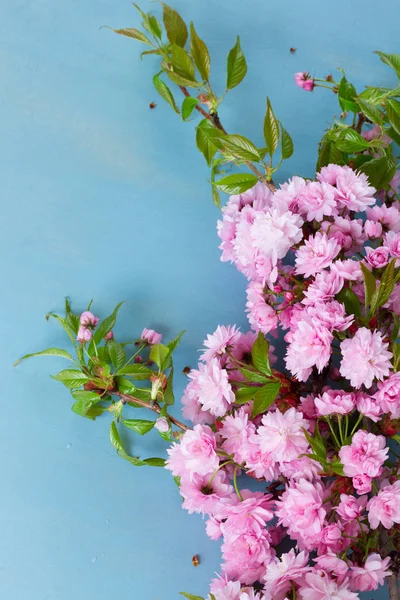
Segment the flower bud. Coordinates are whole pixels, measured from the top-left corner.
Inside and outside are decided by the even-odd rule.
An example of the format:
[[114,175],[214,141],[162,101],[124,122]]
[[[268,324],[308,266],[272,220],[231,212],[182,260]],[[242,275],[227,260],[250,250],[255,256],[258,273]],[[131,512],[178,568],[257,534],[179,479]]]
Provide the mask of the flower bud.
[[113,331],[109,331],[104,337],[105,341],[109,341],[115,338],[114,337]]
[[150,345],[153,345],[161,343],[162,338],[162,334],[156,332],[155,330],[144,328],[141,335],[141,340],[146,343]]
[[81,325],[87,328],[95,328],[99,321],[99,318],[95,317],[95,315],[91,312],[89,311],[85,311],[81,314],[80,319],[80,325]]
[[92,332],[86,327],[81,325],[79,328],[77,336],[77,341],[78,341],[84,344],[90,341],[92,337]]
[[166,433],[169,431],[170,427],[168,420],[164,417],[161,417],[156,420],[154,427],[161,433]]

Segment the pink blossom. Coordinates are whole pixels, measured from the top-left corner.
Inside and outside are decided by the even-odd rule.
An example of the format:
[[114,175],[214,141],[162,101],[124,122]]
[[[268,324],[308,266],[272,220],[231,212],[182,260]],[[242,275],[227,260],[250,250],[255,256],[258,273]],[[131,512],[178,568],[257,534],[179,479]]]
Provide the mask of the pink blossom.
[[342,541],[342,529],[340,523],[334,523],[324,526],[322,530],[317,541],[318,545],[317,550],[319,554],[323,554],[328,552],[332,552],[336,553],[341,549]]
[[99,321],[99,318],[95,317],[93,313],[89,311],[85,311],[81,314],[80,319],[80,325],[87,328],[95,328]]
[[363,495],[361,494],[366,494],[370,492],[372,488],[372,478],[364,473],[354,475],[353,480],[353,485],[358,494]]
[[382,226],[379,222],[375,222],[370,220],[366,220],[364,224],[364,231],[367,236],[371,239],[375,239],[381,237],[382,233]]
[[272,453],[276,461],[281,462],[296,459],[307,450],[308,444],[303,431],[309,429],[309,424],[303,417],[302,413],[293,408],[291,408],[283,414],[278,409],[263,416],[262,421],[262,425],[258,429],[258,434],[260,438],[260,446],[262,451],[268,452]]
[[296,85],[302,88],[303,90],[308,91],[313,91],[315,84],[314,80],[311,77],[307,72],[297,72],[299,73],[295,73],[295,81]]
[[368,513],[368,519],[372,529],[376,529],[380,523],[387,529],[393,527],[394,523],[400,524],[400,480],[398,480],[393,484],[389,486],[387,481],[383,482],[382,486],[377,495],[372,497],[368,503],[367,507]]
[[260,331],[265,334],[277,328],[278,322],[276,311],[264,300],[263,284],[260,282],[252,282],[248,284],[247,293],[247,298],[246,309],[248,313],[249,323],[256,331]]
[[210,515],[218,512],[223,509],[224,505],[228,503],[233,491],[233,487],[229,484],[225,471],[218,471],[210,484],[210,475],[203,476],[199,475],[195,475],[192,479],[182,478],[180,488],[180,493],[184,501],[182,506],[190,513],[197,513]]
[[159,417],[155,422],[154,427],[161,433],[166,433],[169,431],[170,427],[168,420],[164,417]]
[[364,510],[366,506],[368,500],[367,496],[363,496],[356,498],[353,496],[345,494],[340,494],[340,502],[335,510],[344,521],[352,521],[360,517]]
[[288,208],[294,212],[297,212],[297,201],[301,193],[304,189],[308,183],[302,178],[297,176],[293,176],[289,181],[284,183],[280,185],[278,189],[274,194],[274,204],[278,205],[282,205]]
[[276,557],[269,563],[264,577],[265,587],[265,592],[273,595],[274,600],[283,600],[291,588],[291,582],[298,584],[303,582],[305,574],[311,570],[308,564],[308,553],[304,552],[295,553],[293,548],[289,552],[283,553],[279,559]]
[[307,314],[313,319],[331,332],[334,331],[344,331],[350,326],[354,319],[353,315],[346,315],[346,309],[343,303],[334,300],[332,301],[323,303],[319,303],[314,306],[307,308]]
[[384,204],[380,205],[376,205],[371,208],[367,208],[367,219],[375,222],[379,222],[390,230],[396,232],[400,231],[400,211],[394,206],[389,207]]
[[304,479],[296,482],[290,482],[277,504],[277,509],[276,514],[278,518],[278,523],[288,528],[288,532],[291,538],[297,540],[302,549],[314,550],[315,544],[319,541],[326,514],[323,501],[324,493],[321,483],[313,483]]
[[385,234],[384,239],[385,246],[388,248],[391,256],[396,258],[400,258],[400,233],[397,231],[390,231]]
[[348,570],[348,566],[345,561],[337,557],[334,553],[330,552],[330,553],[323,554],[314,559],[320,569],[321,568],[327,572],[332,573],[340,580],[347,576]]
[[385,447],[386,443],[385,437],[380,435],[378,436],[359,429],[353,436],[351,444],[342,447],[339,452],[339,456],[344,468],[344,472],[346,476],[353,477],[360,474],[364,474],[372,478],[380,476],[382,472],[382,466],[386,459],[389,449]]
[[252,531],[257,533],[261,532],[265,529],[266,523],[272,520],[274,516],[272,509],[273,505],[271,501],[272,496],[261,492],[250,492],[250,490],[242,490],[241,494],[244,500],[235,504],[228,505],[221,511],[221,517],[227,520],[221,525],[221,529],[225,537],[235,535]]
[[388,378],[383,381],[378,383],[378,390],[374,396],[381,408],[383,412],[391,414],[392,418],[396,419],[400,417],[400,373],[396,372],[391,374]]
[[[225,577],[219,577],[213,580],[210,587],[210,591],[214,594],[216,600],[240,600],[239,595],[240,595],[241,585],[240,581],[230,581]],[[210,595],[207,600],[211,600]]]
[[205,475],[213,473],[219,467],[219,458],[215,451],[216,447],[216,440],[213,431],[207,426],[199,425],[195,425],[194,429],[186,431],[179,444],[174,443],[167,451],[170,458],[167,460],[166,467],[172,471],[173,475],[177,476],[187,475],[193,481],[195,475]]
[[226,352],[240,337],[240,331],[234,326],[218,326],[216,330],[213,334],[209,334],[204,342],[204,346],[208,349],[200,356],[201,360],[207,362],[216,356],[220,356]]
[[340,414],[342,415],[350,413],[354,409],[356,401],[354,393],[349,393],[342,390],[330,390],[315,398],[315,405],[319,416],[326,416],[332,414]]
[[336,193],[336,199],[339,205],[356,212],[365,211],[367,207],[375,204],[374,194],[376,193],[376,189],[369,185],[367,176],[363,173],[355,173],[352,169],[343,167],[343,170],[337,178],[336,183],[337,192]]
[[318,232],[314,236],[310,236],[296,252],[296,273],[302,274],[306,277],[314,275],[330,265],[340,251],[340,246],[335,239],[329,239],[326,234]]
[[304,293],[304,297],[302,303],[306,305],[313,305],[333,299],[338,292],[343,288],[343,278],[339,276],[336,272],[324,270],[316,275],[315,279]]
[[150,345],[155,345],[161,343],[162,339],[162,334],[158,333],[152,329],[148,329],[144,328],[141,335],[141,340],[146,343]]
[[222,547],[222,551],[224,562],[222,566],[222,570],[229,578],[238,579],[244,584],[252,584],[263,577],[266,567],[272,558],[273,554],[270,548],[270,542],[267,530],[260,532],[250,531],[236,535],[228,535],[224,540]]
[[314,221],[312,220],[322,221],[324,216],[332,216],[336,208],[335,195],[335,189],[327,183],[311,182],[307,182],[307,184],[297,198],[297,207],[300,214],[305,215],[307,221]]
[[368,130],[362,132],[362,136],[365,140],[370,141],[374,139],[381,139],[383,143],[387,146],[391,143],[391,140],[389,136],[385,134],[384,135],[382,129],[378,124],[374,124],[373,127]]
[[344,260],[337,260],[333,262],[330,268],[331,272],[344,279],[350,281],[363,281],[363,274],[360,265],[359,261],[350,259]]
[[78,330],[77,338],[76,338],[78,342],[84,343],[89,342],[92,338],[92,331],[89,329],[81,325]]
[[342,356],[340,371],[341,375],[349,379],[352,386],[359,389],[364,384],[366,388],[370,388],[375,378],[381,380],[388,376],[392,366],[390,360],[393,354],[387,350],[388,343],[383,342],[382,334],[377,331],[373,332],[364,327],[358,330],[353,338],[343,340],[340,345]]
[[325,326],[315,319],[311,319],[310,321],[306,320],[299,321],[288,346],[285,360],[288,370],[300,381],[306,381],[310,375],[314,365],[320,373],[328,363],[332,352],[331,345],[333,338],[332,334]]
[[362,246],[364,241],[362,220],[351,219],[348,217],[342,217],[336,216],[334,222],[324,221],[321,225],[321,230],[326,233],[329,239],[335,239],[341,247],[343,249],[348,251],[350,250],[355,251]]
[[220,521],[212,516],[209,516],[209,517],[206,523],[206,532],[209,538],[215,541],[221,538],[223,534],[222,535],[221,526],[221,521]]
[[305,576],[305,582],[298,592],[301,600],[358,600],[359,598],[357,594],[350,591],[348,585],[348,580],[346,579],[343,583],[339,584],[328,576],[324,571],[316,571]]
[[383,559],[378,553],[373,553],[368,556],[363,566],[364,567],[353,566],[351,570],[350,586],[353,591],[368,591],[377,590],[380,585],[384,585],[384,579],[391,574],[391,571],[387,570],[390,562],[390,557]]
[[337,165],[338,164],[329,164],[321,169],[317,176],[318,181],[322,183],[327,183],[331,185],[335,186],[337,181],[340,176],[344,174],[347,170],[351,170],[350,167]]
[[229,407],[234,401],[235,397],[228,379],[228,374],[226,370],[222,368],[217,358],[213,358],[206,364],[199,363],[199,369],[190,371],[189,377],[196,383],[195,393],[197,393],[197,401],[201,406],[203,411],[207,411],[216,417],[224,415]]
[[291,480],[308,479],[306,480],[312,481],[319,478],[319,473],[322,468],[320,464],[306,456],[301,456],[303,457],[287,462],[280,463],[280,470],[283,476]]
[[244,461],[243,447],[248,440],[250,435],[255,432],[255,427],[253,423],[249,423],[249,417],[243,408],[234,415],[227,415],[223,421],[223,425],[219,432],[222,438],[225,438],[222,447],[229,454],[233,454],[236,462],[241,463]]
[[242,446],[241,451],[248,472],[258,478],[263,478],[270,482],[278,476],[277,462],[271,452],[262,451],[261,446],[261,437],[255,434],[250,436],[249,440]]
[[366,259],[371,266],[377,268],[381,268],[387,265],[389,261],[389,250],[386,246],[382,246],[375,249],[373,249],[370,247],[366,247]]
[[303,219],[298,214],[294,214],[283,207],[274,207],[261,214],[257,215],[252,226],[251,231],[254,247],[263,253],[263,255],[274,260],[280,259],[284,258],[292,246],[300,241],[303,235],[301,227],[303,223]]
[[383,411],[380,404],[375,397],[368,396],[368,395],[361,392],[356,393],[356,402],[357,410],[363,415],[375,422],[379,421]]
[[199,400],[203,392],[201,387],[198,382],[198,375],[199,371],[193,369],[189,374],[189,378],[192,379],[186,387],[181,401],[183,406],[182,411],[184,418],[189,420],[196,424],[210,424],[214,422],[215,418],[209,411],[205,410]]

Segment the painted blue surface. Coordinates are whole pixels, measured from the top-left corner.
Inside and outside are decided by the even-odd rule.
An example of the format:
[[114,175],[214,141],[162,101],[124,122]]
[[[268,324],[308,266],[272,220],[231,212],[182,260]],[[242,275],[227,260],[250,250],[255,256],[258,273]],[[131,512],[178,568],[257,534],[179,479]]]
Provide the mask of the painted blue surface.
[[[2,220],[1,250],[2,260],[2,415],[0,420],[1,490],[0,501],[0,597],[5,600],[104,600],[111,599],[176,600],[181,589],[204,595],[220,561],[218,544],[207,540],[202,520],[181,511],[178,493],[167,472],[133,468],[116,456],[108,441],[108,418],[89,423],[71,413],[69,392],[47,376],[63,367],[63,361],[37,358],[14,370],[10,365],[23,353],[62,344],[62,332],[43,318],[49,310],[61,310],[66,294],[80,311],[93,296],[97,313],[104,317],[119,300],[126,300],[117,332],[132,338],[145,326],[159,327],[171,337],[182,329],[188,330],[177,360],[179,373],[186,364],[193,365],[203,338],[220,322],[244,324],[244,279],[230,266],[220,263],[214,226],[218,213],[210,199],[206,165],[194,146],[192,125],[181,123],[152,89],[151,76],[157,61],[140,61],[137,43],[114,35],[100,25],[119,27],[138,25],[137,15],[127,0],[15,0],[0,3],[0,145]],[[223,73],[225,57],[239,31],[250,68],[245,84],[231,93],[221,114],[226,129],[247,135],[260,142],[266,93],[295,142],[296,153],[281,172],[281,180],[294,173],[312,176],[317,140],[337,109],[335,98],[321,92],[309,95],[294,87],[293,72],[305,69],[318,76],[341,65],[355,84],[393,83],[392,73],[370,53],[375,49],[393,52],[400,10],[397,0],[388,0],[379,9],[373,0],[360,3],[283,0],[274,3],[266,0],[174,0],[174,4],[188,21],[192,19],[212,50],[214,81]],[[161,441],[150,437],[134,441],[134,452],[146,455],[163,453]],[[201,564],[196,570],[191,563],[192,554],[201,554]],[[156,110],[148,110],[152,100],[158,102]],[[142,7],[159,10],[146,0]],[[178,381],[179,392],[184,384],[183,375]],[[365,598],[385,598],[375,593]]]

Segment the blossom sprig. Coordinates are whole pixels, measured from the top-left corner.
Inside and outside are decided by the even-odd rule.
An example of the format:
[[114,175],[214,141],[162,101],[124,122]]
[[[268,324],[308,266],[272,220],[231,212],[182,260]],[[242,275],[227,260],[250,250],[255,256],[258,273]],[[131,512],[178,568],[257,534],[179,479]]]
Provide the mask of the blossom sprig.
[[[400,146],[400,89],[399,82],[393,87],[376,87],[370,86],[358,93],[353,83],[348,81],[341,68],[342,77],[340,82],[335,82],[331,76],[327,76],[324,80],[312,77],[306,72],[295,74],[296,85],[307,91],[312,91],[317,87],[329,87],[337,96],[342,113],[339,121],[335,122],[324,135],[319,145],[317,170],[333,162],[340,165],[348,165],[367,174],[371,184],[385,195],[387,201],[400,200],[398,189],[399,178],[396,174],[399,162],[392,142]],[[400,55],[377,52],[376,53],[385,64],[392,68],[400,81]]]
[[[86,311],[78,315],[73,313],[68,299],[65,301],[65,318],[51,312],[45,317],[55,319],[63,328],[70,340],[75,356],[68,349],[52,348],[26,355],[14,364],[35,356],[58,356],[74,363],[73,367],[61,371],[53,377],[70,390],[74,401],[72,408],[73,412],[88,419],[94,420],[104,413],[109,413],[113,418],[110,427],[110,439],[118,454],[135,466],[164,466],[166,460],[155,457],[144,459],[129,455],[123,445],[119,431],[120,425],[141,435],[145,434],[155,428],[165,440],[170,441],[182,431],[186,431],[189,427],[168,413],[168,408],[174,404],[172,355],[179,343],[183,332],[166,345],[162,344],[162,335],[150,329],[144,329],[140,338],[121,343],[116,340],[113,332],[121,302],[110,315],[101,321],[91,311],[91,302]],[[146,408],[158,416],[154,420],[128,418],[127,411],[131,408]]]
[[[153,79],[154,87],[160,95],[183,120],[187,121],[197,111],[203,118],[196,127],[196,145],[205,158],[211,170],[212,195],[215,203],[220,207],[220,198],[219,191],[230,194],[243,192],[261,181],[271,189],[276,189],[271,178],[284,161],[293,154],[293,143],[290,135],[275,116],[269,98],[266,103],[266,111],[262,130],[264,139],[255,143],[241,134],[228,134],[221,121],[217,111],[228,93],[242,82],[247,72],[247,63],[238,37],[227,58],[226,81],[220,85],[220,92],[216,92],[210,81],[211,57],[206,44],[198,35],[193,23],[188,27],[178,12],[163,2],[162,23],[152,13],[145,13],[134,3],[141,16],[143,31],[134,28],[114,29],[116,33],[139,41],[149,48],[140,55],[155,55],[160,57],[160,69]],[[232,173],[218,180],[219,175],[225,174],[224,165],[234,165],[242,169],[245,165],[251,172]],[[165,77],[185,97],[180,108],[172,91],[165,81]],[[281,156],[276,158],[279,147]]]

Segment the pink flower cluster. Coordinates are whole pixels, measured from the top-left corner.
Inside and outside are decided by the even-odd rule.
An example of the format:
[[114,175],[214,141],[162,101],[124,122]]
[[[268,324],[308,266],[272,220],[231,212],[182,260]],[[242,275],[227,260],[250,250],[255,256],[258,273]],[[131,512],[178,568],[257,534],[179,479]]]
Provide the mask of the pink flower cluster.
[[[362,174],[344,166],[328,165],[319,172],[314,182],[295,177],[273,193],[260,183],[245,193],[231,197],[218,224],[223,261],[231,261],[248,279],[246,310],[252,331],[243,334],[236,326],[220,326],[205,341],[198,368],[191,371],[183,399],[183,416],[194,423],[194,429],[188,431],[170,447],[167,467],[177,479],[185,510],[205,515],[207,535],[222,542],[222,575],[211,583],[211,596],[217,600],[286,600],[295,597],[305,600],[354,600],[360,592],[376,590],[390,574],[390,550],[400,551],[400,486],[398,457],[392,445],[399,441],[400,401],[399,351],[396,344],[400,322],[400,208],[393,196],[387,206]],[[268,333],[275,336],[280,327],[284,332],[286,373],[280,373],[268,365],[275,360],[270,346],[269,360],[257,358],[256,344]],[[260,492],[242,486],[244,473],[260,482]],[[298,84],[311,91],[313,81],[307,74],[298,74]],[[279,391],[272,395],[271,389],[278,384]]]

